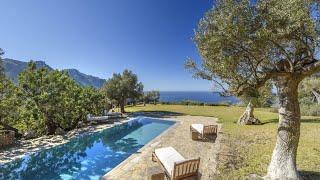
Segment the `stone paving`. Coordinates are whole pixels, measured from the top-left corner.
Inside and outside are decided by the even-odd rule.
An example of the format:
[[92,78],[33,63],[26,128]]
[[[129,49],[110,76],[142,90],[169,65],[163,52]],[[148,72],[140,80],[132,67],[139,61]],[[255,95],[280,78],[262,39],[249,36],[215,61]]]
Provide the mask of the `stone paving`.
[[[128,179],[133,180],[146,180],[150,179],[151,175],[156,173],[163,172],[160,165],[156,162],[152,162],[151,157],[153,150],[157,148],[171,146],[176,149],[179,153],[187,159],[200,157],[200,172],[202,180],[213,179],[216,169],[217,162],[216,161],[218,152],[220,148],[220,137],[219,133],[217,138],[213,141],[192,141],[189,129],[190,125],[194,123],[211,124],[216,124],[217,119],[209,117],[189,116],[178,116],[174,117],[170,117],[165,119],[171,119],[178,122],[173,126],[154,139],[142,148],[136,153],[132,155],[127,159],[111,171],[104,176],[103,179],[114,180]],[[221,129],[221,125],[219,125],[219,132]]]

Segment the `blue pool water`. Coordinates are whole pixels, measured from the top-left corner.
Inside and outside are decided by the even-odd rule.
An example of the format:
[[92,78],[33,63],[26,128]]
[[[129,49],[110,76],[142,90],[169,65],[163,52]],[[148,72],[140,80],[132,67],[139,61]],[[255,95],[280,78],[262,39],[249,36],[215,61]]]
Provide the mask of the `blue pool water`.
[[113,127],[91,135],[87,135],[72,139],[71,141],[65,144],[57,146],[47,150],[42,151],[32,155],[26,155],[25,157],[9,163],[0,165],[0,179],[85,179],[98,179],[138,150],[147,143],[175,123],[172,121],[166,121],[143,117],[139,117],[121,125],[117,125]]

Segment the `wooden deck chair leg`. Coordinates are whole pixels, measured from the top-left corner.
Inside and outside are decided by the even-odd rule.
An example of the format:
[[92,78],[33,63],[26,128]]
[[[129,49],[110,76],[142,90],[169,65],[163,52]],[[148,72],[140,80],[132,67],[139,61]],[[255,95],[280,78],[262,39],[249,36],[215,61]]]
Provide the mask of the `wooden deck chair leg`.
[[155,154],[155,152],[153,152],[152,155],[152,161],[154,162],[158,162],[158,160]]

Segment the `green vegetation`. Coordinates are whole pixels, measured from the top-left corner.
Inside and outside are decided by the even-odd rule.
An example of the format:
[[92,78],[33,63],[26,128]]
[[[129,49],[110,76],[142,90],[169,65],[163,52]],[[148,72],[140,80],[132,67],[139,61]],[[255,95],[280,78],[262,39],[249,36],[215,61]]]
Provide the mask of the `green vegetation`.
[[249,92],[266,85],[267,81],[272,81],[277,88],[277,94],[279,98],[279,123],[276,143],[268,169],[267,178],[274,179],[299,179],[299,172],[297,171],[296,160],[300,134],[301,118],[298,96],[298,85],[303,79],[320,71],[319,47],[320,39],[320,2],[312,0],[292,0],[282,1],[274,0],[253,2],[249,0],[234,1],[230,0],[217,0],[213,9],[209,10],[201,20],[196,31],[194,39],[203,63],[199,66],[193,61],[189,59],[185,66],[192,71],[196,77],[212,81],[223,89],[224,93],[239,96],[246,94],[253,94]]
[[301,106],[301,113],[305,115],[307,115],[320,116],[320,80],[319,76],[314,76],[305,79],[300,83],[299,88],[299,99]]
[[[58,71],[50,71],[45,68],[36,69],[36,63],[32,62],[28,64],[28,68],[19,75],[19,87],[22,91],[21,98],[28,102],[25,109],[37,112],[36,114],[31,114],[31,117],[23,113],[25,119],[31,119],[34,121],[33,125],[38,125],[41,127],[29,127],[27,128],[41,130],[46,129],[46,134],[54,134],[57,128],[60,128],[66,131],[73,129],[78,125],[78,122],[83,121],[88,113],[93,113],[102,112],[104,108],[103,100],[105,99],[101,93],[100,95],[92,89],[82,88],[78,85],[65,73]],[[32,109],[28,109],[29,104],[33,104]],[[95,104],[95,106],[87,105],[91,103]],[[43,134],[41,131],[37,133]]]
[[124,107],[126,105],[126,101],[129,99],[139,99],[143,94],[143,86],[141,82],[138,82],[138,78],[137,75],[128,70],[123,70],[125,71],[121,74],[113,74],[113,77],[107,80],[106,84],[102,87],[102,89],[110,100],[115,101],[120,107],[121,112],[123,113],[125,112]]
[[[266,174],[272,151],[275,141],[278,118],[278,114],[276,113],[270,112],[271,108],[256,108],[254,114],[254,115],[262,121],[263,125],[247,126],[240,126],[236,124],[236,122],[243,112],[245,108],[236,106],[195,106],[173,105],[148,105],[144,107],[142,106],[129,107],[125,110],[129,112],[146,111],[157,111],[172,112],[185,115],[217,117],[223,125],[223,133],[218,135],[223,135],[221,151],[219,155],[218,168],[220,175],[224,179],[233,179],[236,177],[243,179],[248,175],[254,173],[261,175]],[[302,174],[306,175],[314,173],[319,173],[320,165],[320,139],[318,135],[318,132],[320,128],[320,117],[302,116],[300,144],[298,149],[297,164],[299,171],[303,172]]]
[[[4,69],[2,65],[1,58],[0,61],[0,127],[10,130],[16,131],[16,135],[18,135],[18,129],[15,128],[10,125],[10,122],[12,122],[16,119],[17,113],[17,105],[19,102],[17,96],[17,89],[10,80],[6,78],[4,73]],[[0,51],[0,57],[3,53],[2,49],[1,48]]]
[[[63,72],[67,72],[70,77],[79,85],[80,85],[84,87],[89,87],[91,86],[97,88],[101,88],[105,82],[105,80],[103,79],[82,73],[75,69],[64,69]],[[9,79],[13,81],[16,84],[18,84],[18,79],[19,75],[22,71],[26,69],[28,62],[18,61],[20,60],[15,60],[7,58],[1,60],[3,60],[3,65],[5,68],[5,73]],[[46,68],[51,71],[51,70],[55,70],[52,68],[43,61],[35,61],[37,68]]]
[[[15,85],[6,75],[6,72],[1,57],[4,53],[0,48],[0,128],[5,129],[12,130],[16,132],[17,137],[23,136],[27,138],[34,138],[46,134],[53,135],[51,134],[63,133],[79,126],[85,122],[88,114],[97,115],[102,115],[104,111],[110,109],[110,101],[115,101],[117,105],[121,106],[122,111],[128,99],[139,99],[143,93],[143,85],[138,80],[137,76],[127,69],[122,74],[114,74],[113,78],[109,79],[104,86],[102,90],[91,87],[80,86],[75,80],[71,79],[70,73],[76,74],[79,72],[62,70],[63,71],[54,70],[42,63],[38,68],[39,62],[30,61],[24,69],[19,73],[18,80]],[[159,92],[153,92],[150,96],[154,102],[159,100]]]
[[257,89],[252,88],[252,89],[246,91],[241,95],[238,98],[242,101],[243,105],[247,105],[250,101],[254,106],[255,107],[269,107],[274,103],[275,95],[272,94],[272,84],[269,80],[265,85]]
[[157,104],[155,103],[159,102],[160,98],[160,92],[158,91],[153,90],[153,91],[146,92],[143,96],[143,102],[146,103],[150,103]]
[[13,82],[4,76],[4,72],[2,64],[0,64],[0,82],[1,80],[0,89],[0,124],[3,128],[15,131],[17,135],[26,134],[31,137],[36,137],[45,134],[55,134],[58,128],[60,131],[68,131],[77,127],[78,123],[82,121],[85,121],[87,114],[101,114],[105,108],[106,104],[106,100],[105,95],[93,88],[89,87],[82,87],[69,77],[68,74],[62,71],[50,70],[47,68],[37,68],[35,62],[30,62],[27,67],[19,76],[18,85],[14,85]]

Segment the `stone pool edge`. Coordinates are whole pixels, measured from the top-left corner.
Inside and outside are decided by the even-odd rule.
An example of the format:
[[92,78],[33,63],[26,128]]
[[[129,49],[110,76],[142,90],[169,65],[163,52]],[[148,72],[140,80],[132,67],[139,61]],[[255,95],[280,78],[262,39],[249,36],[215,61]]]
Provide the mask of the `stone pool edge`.
[[[44,136],[34,139],[28,140],[24,140],[21,145],[17,145],[4,150],[0,150],[0,166],[11,162],[20,158],[22,158],[26,155],[31,155],[39,152],[45,150],[70,142],[72,139],[77,138],[84,135],[90,135],[94,133],[100,132],[107,129],[114,127],[114,126],[123,124],[128,122],[138,117],[139,116],[134,116],[124,119],[120,120],[112,124],[100,124],[93,126],[88,126],[70,131],[65,135],[58,135]],[[48,143],[50,145],[46,146],[42,146],[38,144]],[[55,140],[54,142],[52,141]]]

